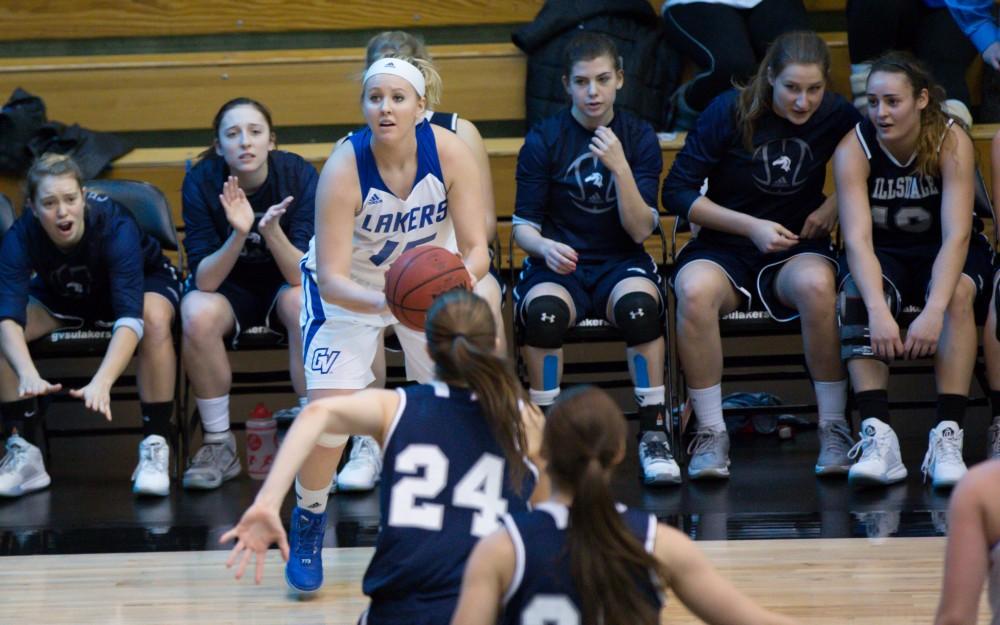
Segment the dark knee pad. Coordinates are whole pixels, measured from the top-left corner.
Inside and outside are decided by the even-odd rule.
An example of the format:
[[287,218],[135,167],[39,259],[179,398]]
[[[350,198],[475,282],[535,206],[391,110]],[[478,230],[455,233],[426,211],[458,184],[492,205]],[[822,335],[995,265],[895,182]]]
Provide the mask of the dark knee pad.
[[[838,293],[837,308],[837,315],[840,332],[841,356],[843,361],[861,358],[868,359],[877,359],[871,346],[871,340],[866,306],[861,293],[853,279],[849,276]],[[883,279],[883,290],[890,310],[894,316],[898,316],[899,308],[895,288],[889,283]]]
[[522,315],[522,321],[525,332],[525,345],[545,349],[557,349],[562,347],[565,335],[569,327],[570,317],[570,310],[566,303],[560,298],[552,295],[542,295],[532,299],[525,308]]
[[644,344],[663,336],[664,329],[660,319],[659,304],[656,298],[642,290],[624,294],[615,304],[613,310],[615,324],[621,331],[628,347]]

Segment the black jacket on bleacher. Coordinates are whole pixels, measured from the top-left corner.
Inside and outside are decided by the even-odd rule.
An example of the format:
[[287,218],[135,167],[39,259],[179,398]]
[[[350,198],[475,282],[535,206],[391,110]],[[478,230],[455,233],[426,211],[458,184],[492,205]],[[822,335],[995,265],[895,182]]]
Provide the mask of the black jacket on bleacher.
[[669,109],[669,99],[678,84],[682,58],[665,44],[661,21],[647,0],[547,0],[535,20],[514,32],[512,41],[529,56],[526,85],[526,121],[529,128],[542,119],[558,112],[566,106],[569,100],[562,83],[564,46],[579,29],[605,34],[613,39],[623,60],[624,84],[616,99],[616,105],[648,121],[657,130],[665,130]]

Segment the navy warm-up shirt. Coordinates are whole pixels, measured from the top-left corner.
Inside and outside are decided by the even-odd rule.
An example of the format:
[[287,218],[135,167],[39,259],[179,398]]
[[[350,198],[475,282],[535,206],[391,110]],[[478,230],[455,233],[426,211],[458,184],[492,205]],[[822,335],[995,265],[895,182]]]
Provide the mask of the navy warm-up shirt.
[[[708,183],[707,197],[724,208],[779,223],[795,233],[800,232],[808,215],[822,204],[827,163],[841,139],[861,118],[857,110],[842,97],[827,90],[818,109],[805,124],[796,125],[768,110],[758,119],[752,142],[754,150],[747,152],[736,119],[738,91],[730,90],[715,98],[700,115],[694,129],[688,133],[684,146],[672,166],[662,189],[663,206],[668,212],[686,218],[706,178]],[[753,245],[744,237],[703,228],[698,239],[722,245]]]
[[[575,120],[568,108],[537,123],[527,135],[518,157],[516,202],[513,223],[533,225],[545,237],[569,245],[577,252],[581,261],[598,260],[641,253],[644,246],[633,241],[623,227],[619,216],[615,181],[611,172],[588,149],[594,134]],[[659,177],[662,170],[662,156],[656,134],[648,123],[625,111],[616,109],[610,127],[621,143],[639,191],[646,204],[655,209]]]
[[165,261],[158,241],[143,232],[129,211],[106,196],[88,192],[86,199],[84,235],[79,243],[68,251],[61,251],[47,235],[31,210],[24,210],[3,238],[0,248],[0,319],[11,319],[25,326],[30,283],[34,272],[47,290],[62,298],[81,301],[81,309],[92,309],[94,302],[110,302],[110,308],[115,320],[126,318],[143,319],[144,273],[158,269]]
[[[315,197],[318,175],[314,167],[297,154],[272,149],[268,155],[268,176],[263,185],[247,198],[255,213],[255,220],[238,260],[227,279],[243,285],[258,286],[264,283],[280,284],[285,281],[279,269],[258,230],[258,222],[271,206],[279,203],[291,194],[294,198],[279,223],[292,245],[305,253],[314,232]],[[183,219],[185,226],[184,246],[186,251],[190,275],[194,276],[202,260],[219,249],[232,232],[219,197],[231,171],[222,157],[213,155],[202,160],[186,174],[182,187]]]

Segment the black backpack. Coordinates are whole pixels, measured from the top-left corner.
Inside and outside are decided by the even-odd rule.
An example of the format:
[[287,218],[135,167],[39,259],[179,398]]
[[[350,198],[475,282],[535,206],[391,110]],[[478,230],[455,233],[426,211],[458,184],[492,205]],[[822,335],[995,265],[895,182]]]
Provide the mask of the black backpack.
[[34,157],[28,147],[29,141],[47,121],[45,107],[41,99],[17,87],[0,111],[0,172],[19,175],[23,175],[29,167]]

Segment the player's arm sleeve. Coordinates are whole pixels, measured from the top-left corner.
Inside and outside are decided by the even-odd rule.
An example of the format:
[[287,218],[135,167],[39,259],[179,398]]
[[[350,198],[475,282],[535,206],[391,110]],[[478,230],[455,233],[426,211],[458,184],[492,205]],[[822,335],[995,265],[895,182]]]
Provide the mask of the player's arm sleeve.
[[549,165],[546,147],[541,133],[536,128],[528,133],[518,156],[516,172],[516,191],[515,208],[512,221],[514,225],[529,225],[541,232],[548,194],[549,176],[548,177]]
[[295,201],[298,205],[290,225],[289,239],[293,246],[304,253],[308,248],[310,239],[314,236],[316,191],[318,180],[318,174],[312,164],[303,160],[298,174],[300,183],[300,189]]
[[975,46],[980,53],[1000,39],[1000,30],[993,16],[992,9],[995,0],[946,0],[945,2],[956,24]]
[[26,310],[28,302],[28,290],[32,270],[27,247],[26,232],[18,222],[3,237],[0,246],[0,319],[11,319],[23,327],[26,323]]
[[689,131],[682,149],[678,154],[664,182],[661,196],[664,209],[669,213],[687,219],[692,204],[702,195],[700,189],[714,167],[724,157],[737,135],[734,112],[735,95],[728,93],[716,98],[699,116],[695,127]]
[[106,243],[110,282],[112,311],[115,317],[113,332],[120,327],[127,327],[133,330],[141,341],[143,329],[144,267],[142,249],[142,231],[133,219],[122,216],[114,226]]
[[217,250],[223,242],[214,226],[209,200],[203,194],[195,176],[190,173],[184,179],[182,190],[182,215],[185,228],[184,244],[189,276],[196,276],[198,266],[203,259]]

